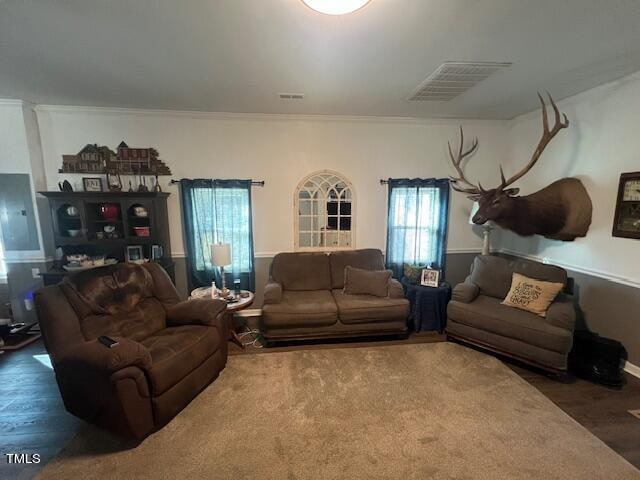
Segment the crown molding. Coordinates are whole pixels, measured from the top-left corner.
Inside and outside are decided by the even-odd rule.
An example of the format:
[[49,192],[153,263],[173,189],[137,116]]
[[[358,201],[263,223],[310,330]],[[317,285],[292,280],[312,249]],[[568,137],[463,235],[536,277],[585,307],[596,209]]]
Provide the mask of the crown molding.
[[22,106],[26,103],[22,100],[18,99],[10,99],[0,98],[0,106]]
[[431,118],[392,116],[325,115],[313,114],[284,114],[262,113],[211,112],[207,111],[187,110],[149,109],[138,108],[60,105],[41,104],[34,107],[36,112],[66,114],[76,114],[81,113],[103,115],[124,115],[157,116],[198,119],[236,120],[243,121],[295,121],[322,122],[366,123],[383,124],[397,124],[453,126],[458,127],[462,122],[491,126],[508,126],[508,120],[502,120],[465,118]]

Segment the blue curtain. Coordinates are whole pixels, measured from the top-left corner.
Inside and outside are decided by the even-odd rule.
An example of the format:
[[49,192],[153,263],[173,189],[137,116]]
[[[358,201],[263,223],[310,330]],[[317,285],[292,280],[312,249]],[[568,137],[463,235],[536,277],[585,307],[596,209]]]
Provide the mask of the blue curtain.
[[449,199],[449,179],[415,179],[389,179],[387,238],[386,253],[386,266],[394,272],[394,277],[399,278],[403,277],[403,265],[406,263],[430,267],[441,270],[441,279],[445,278],[445,265]]
[[219,269],[211,264],[211,245],[218,243],[230,243],[232,265],[225,268],[225,280],[228,288],[233,289],[235,279],[239,279],[242,289],[255,291],[255,272],[252,227],[251,180],[234,180],[182,179],[180,183],[181,187],[182,211],[187,253],[187,278],[190,290],[200,286],[209,286],[214,279],[219,287],[221,283]]

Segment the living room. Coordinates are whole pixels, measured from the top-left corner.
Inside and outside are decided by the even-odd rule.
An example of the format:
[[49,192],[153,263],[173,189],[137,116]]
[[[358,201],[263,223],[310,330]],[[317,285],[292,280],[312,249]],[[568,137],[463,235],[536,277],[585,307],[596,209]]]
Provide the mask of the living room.
[[0,3],[0,188],[2,198],[0,286],[2,293],[0,376],[0,476],[10,478],[162,478],[183,475],[208,478],[640,478],[640,262],[640,177],[635,128],[640,124],[640,10],[630,1],[586,2],[327,0],[198,1],[186,6],[164,2],[5,1]]

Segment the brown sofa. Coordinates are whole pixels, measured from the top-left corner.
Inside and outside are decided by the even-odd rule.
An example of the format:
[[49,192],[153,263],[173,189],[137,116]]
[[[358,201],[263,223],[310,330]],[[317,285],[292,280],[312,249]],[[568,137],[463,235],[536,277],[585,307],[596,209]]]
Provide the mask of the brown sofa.
[[465,281],[454,288],[452,298],[447,310],[448,318],[446,332],[448,337],[461,340],[520,360],[556,373],[566,371],[568,355],[572,347],[575,321],[575,308],[571,298],[561,293],[550,306],[545,317],[500,304],[509,292],[513,272],[541,280],[566,284],[568,275],[562,268],[523,259],[508,259],[503,257],[482,255],[475,258],[470,274]]
[[409,302],[405,299],[401,284],[395,278],[389,281],[388,293],[386,297],[367,295],[350,295],[343,292],[346,266],[369,270],[384,270],[384,261],[381,251],[376,249],[363,249],[328,253],[279,253],[274,257],[271,267],[271,278],[265,289],[264,302],[262,310],[262,329],[265,339],[269,342],[281,340],[380,335],[403,334],[407,333],[407,318],[409,314]]
[[[181,302],[174,286],[165,271],[154,262],[143,266],[122,264],[86,271],[67,278],[59,285],[45,287],[35,293],[35,302],[45,345],[50,356],[65,407],[71,413],[90,422],[94,422],[123,435],[142,438],[167,422],[179,412],[203,389],[216,378],[226,364],[228,330],[225,314],[227,304],[218,300],[191,300]],[[108,348],[96,340],[103,335],[117,339],[119,346]]]

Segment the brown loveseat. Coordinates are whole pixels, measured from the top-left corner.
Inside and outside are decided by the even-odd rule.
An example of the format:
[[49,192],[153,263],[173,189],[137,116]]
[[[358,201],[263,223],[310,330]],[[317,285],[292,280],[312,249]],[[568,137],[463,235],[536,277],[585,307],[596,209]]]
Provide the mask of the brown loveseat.
[[[226,304],[218,300],[192,300],[180,302],[176,289],[164,270],[158,264],[150,263],[143,266],[122,264],[86,271],[67,278],[61,284],[44,288],[35,293],[35,301],[42,332],[65,406],[70,413],[124,435],[142,438],[167,422],[179,412],[203,389],[216,378],[226,364],[228,329],[225,318]],[[108,348],[96,340],[103,335],[117,339],[119,346]]]
[[508,259],[503,257],[482,255],[475,258],[470,274],[465,281],[454,288],[452,298],[447,310],[448,318],[446,332],[448,337],[461,340],[500,353],[507,355],[554,372],[566,372],[568,355],[572,347],[575,318],[575,309],[571,298],[561,293],[550,306],[545,317],[501,304],[509,291],[514,271],[531,278],[567,285],[567,273],[562,268],[523,259]]
[[388,295],[384,297],[369,295],[352,295],[344,293],[345,268],[349,266],[366,270],[384,270],[384,261],[381,251],[375,248],[327,253],[279,253],[274,257],[271,267],[271,278],[265,289],[264,302],[262,310],[262,331],[267,341],[337,337],[403,334],[407,333],[407,319],[409,312],[409,302],[405,299],[401,284],[395,279],[389,280]]

